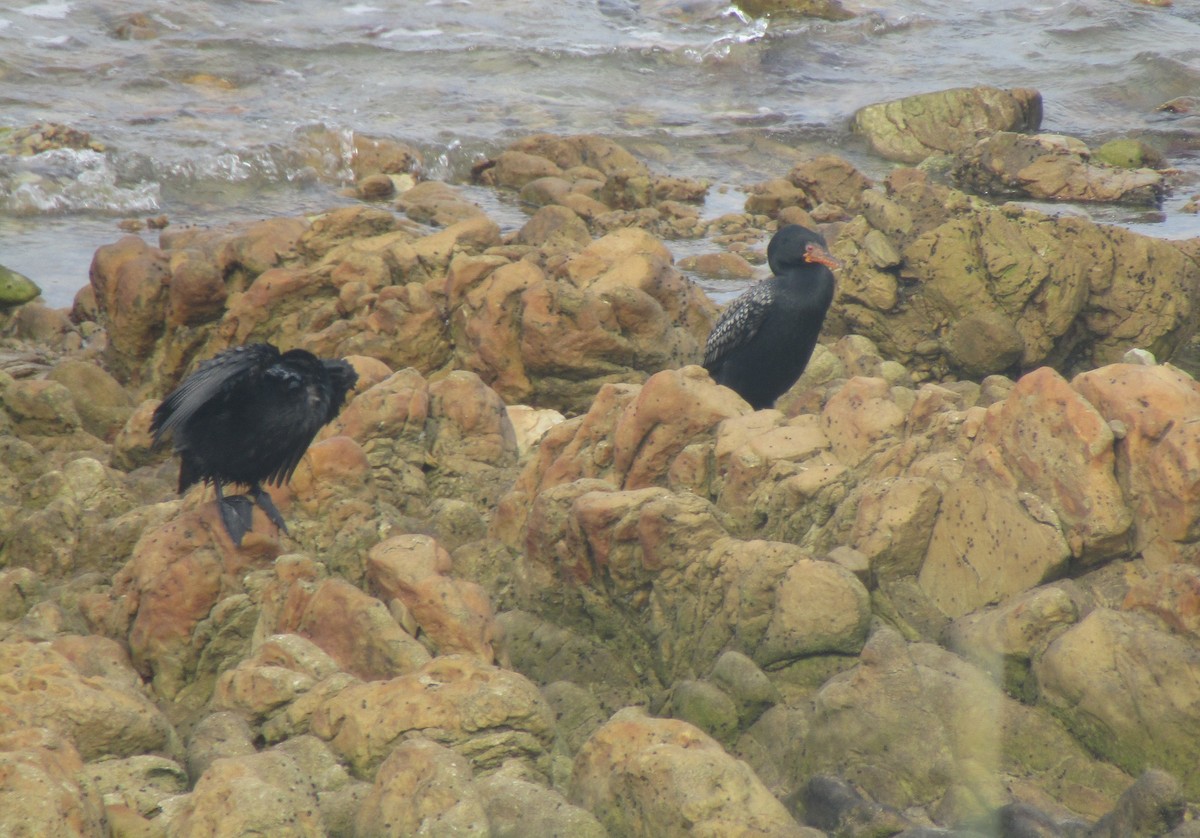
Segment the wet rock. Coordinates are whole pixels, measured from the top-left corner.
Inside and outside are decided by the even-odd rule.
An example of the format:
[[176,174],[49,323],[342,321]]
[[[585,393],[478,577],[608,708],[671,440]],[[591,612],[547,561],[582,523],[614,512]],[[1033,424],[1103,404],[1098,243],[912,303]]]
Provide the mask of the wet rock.
[[1108,165],[1130,169],[1148,168],[1161,169],[1164,164],[1162,156],[1154,149],[1142,141],[1135,139],[1116,139],[1107,142],[1094,150],[1093,155],[1097,160]]
[[727,252],[721,253],[703,254],[682,259],[679,263],[679,269],[716,279],[748,279],[754,276],[754,267],[739,254]]
[[839,0],[739,0],[738,7],[748,14],[756,17],[792,14],[801,17],[811,17],[835,21],[851,19],[855,15],[846,10]]
[[591,737],[577,755],[571,781],[570,800],[593,813],[610,834],[629,835],[682,836],[700,833],[721,834],[748,830],[760,835],[806,837],[809,833],[797,824],[745,764],[726,754],[715,741],[685,721],[649,718],[632,709],[621,711]]
[[108,825],[100,792],[83,774],[84,765],[79,753],[69,740],[44,728],[28,727],[20,730],[0,733],[0,833],[14,835],[92,836],[108,834]]
[[461,656],[441,656],[410,674],[392,679],[348,686],[322,703],[312,717],[311,732],[328,742],[338,756],[347,762],[356,776],[370,778],[397,743],[416,731],[425,731],[425,735],[467,757],[477,768],[491,767],[511,758],[539,762],[545,758],[553,722],[550,712],[534,685],[516,673],[491,667]]
[[376,137],[355,133],[352,142],[353,150],[350,165],[356,179],[361,183],[375,173],[387,175],[404,174],[419,171],[423,162],[420,152],[410,145],[387,138]]
[[1163,630],[1146,615],[1097,608],[1052,642],[1033,668],[1044,700],[1083,743],[1125,769],[1136,773],[1154,765],[1179,774],[1185,793],[1195,795],[1200,782],[1194,771],[1198,747],[1196,739],[1179,734],[1196,726],[1196,709],[1200,704],[1200,656],[1193,644]]
[[810,779],[797,795],[795,801],[806,824],[837,834],[892,834],[901,833],[912,824],[900,812],[865,799],[853,786],[838,777],[819,775]]
[[955,88],[861,108],[854,116],[853,129],[865,136],[875,152],[888,159],[916,164],[934,153],[950,154],[974,144],[980,136],[1000,131],[1028,131],[1038,129],[1042,115],[1041,95],[1036,91],[1022,88],[1006,91],[991,87]]
[[325,834],[316,791],[311,781],[288,755],[273,751],[243,756],[218,759],[211,764],[197,782],[195,787],[169,819],[167,827],[169,834],[184,836],[241,836],[249,834],[282,834],[319,837]]
[[92,139],[88,133],[59,123],[47,122],[37,122],[32,125],[4,131],[0,136],[0,148],[5,154],[22,155],[34,155],[48,150],[64,148],[102,152],[106,149],[102,143]]
[[1156,206],[1166,188],[1161,174],[1149,168],[1126,168],[1093,161],[1087,148],[1077,141],[1055,135],[1025,135],[1001,130],[958,154],[954,175],[961,184],[981,194],[1015,195],[1041,200],[1097,202],[1119,202]]
[[0,265],[0,307],[9,307],[23,304],[34,299],[40,295],[41,289],[31,279],[16,271]]
[[467,219],[482,216],[483,211],[459,190],[440,181],[424,181],[403,192],[396,204],[414,221],[446,227]]

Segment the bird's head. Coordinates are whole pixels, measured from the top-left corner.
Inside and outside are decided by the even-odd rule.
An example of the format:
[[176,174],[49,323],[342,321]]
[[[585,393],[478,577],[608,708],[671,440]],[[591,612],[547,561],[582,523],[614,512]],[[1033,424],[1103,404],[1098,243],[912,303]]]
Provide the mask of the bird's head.
[[767,249],[768,263],[773,273],[777,275],[814,264],[820,264],[832,269],[840,267],[840,263],[829,254],[827,244],[821,235],[801,225],[791,224],[783,227],[772,237]]

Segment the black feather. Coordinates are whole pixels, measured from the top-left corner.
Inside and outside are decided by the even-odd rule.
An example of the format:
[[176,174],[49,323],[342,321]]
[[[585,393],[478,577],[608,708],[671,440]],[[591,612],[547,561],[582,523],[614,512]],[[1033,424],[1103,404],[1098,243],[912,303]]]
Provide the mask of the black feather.
[[[151,425],[156,445],[169,435],[181,460],[179,492],[200,481],[212,482],[222,505],[221,484],[244,484],[276,524],[287,530],[260,484],[282,485],[289,479],[320,428],[335,418],[358,376],[346,361],[321,359],[302,349],[282,353],[271,344],[255,344],[231,349],[201,364],[196,371],[167,396],[155,411]],[[223,506],[222,515],[236,544],[241,542],[236,521],[246,522]]]
[[757,284],[730,303],[714,325],[706,344],[704,365],[716,382],[735,390],[756,409],[770,407],[802,374],[812,354],[834,291],[834,277],[828,266],[817,259],[829,260],[825,241],[819,234],[799,225],[788,225],[779,230],[768,245],[768,261],[774,276]]

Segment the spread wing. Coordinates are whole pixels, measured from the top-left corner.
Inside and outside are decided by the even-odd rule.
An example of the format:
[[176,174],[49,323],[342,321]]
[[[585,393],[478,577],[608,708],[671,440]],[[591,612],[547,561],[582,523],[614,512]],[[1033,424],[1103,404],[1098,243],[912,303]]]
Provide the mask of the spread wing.
[[707,340],[703,365],[710,370],[733,350],[749,342],[758,332],[770,311],[775,295],[775,281],[767,280],[757,284],[730,303],[718,319]]
[[281,357],[278,349],[268,344],[252,344],[227,351],[201,364],[196,371],[167,396],[155,411],[151,425],[156,445],[165,436],[184,424],[200,409],[218,395],[225,394],[256,379]]

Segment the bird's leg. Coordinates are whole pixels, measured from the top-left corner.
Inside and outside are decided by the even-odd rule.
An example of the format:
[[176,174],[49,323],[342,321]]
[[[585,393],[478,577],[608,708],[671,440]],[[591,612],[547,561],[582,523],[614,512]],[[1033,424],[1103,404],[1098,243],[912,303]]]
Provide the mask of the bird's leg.
[[250,489],[250,494],[259,507],[263,509],[270,521],[277,526],[282,533],[288,534],[288,530],[285,522],[281,514],[273,502],[269,494],[258,484],[254,484]]
[[240,547],[245,533],[252,528],[252,514],[253,508],[249,499],[242,495],[235,495],[227,498],[223,496],[220,481],[213,480],[219,513],[223,524],[236,547]]

